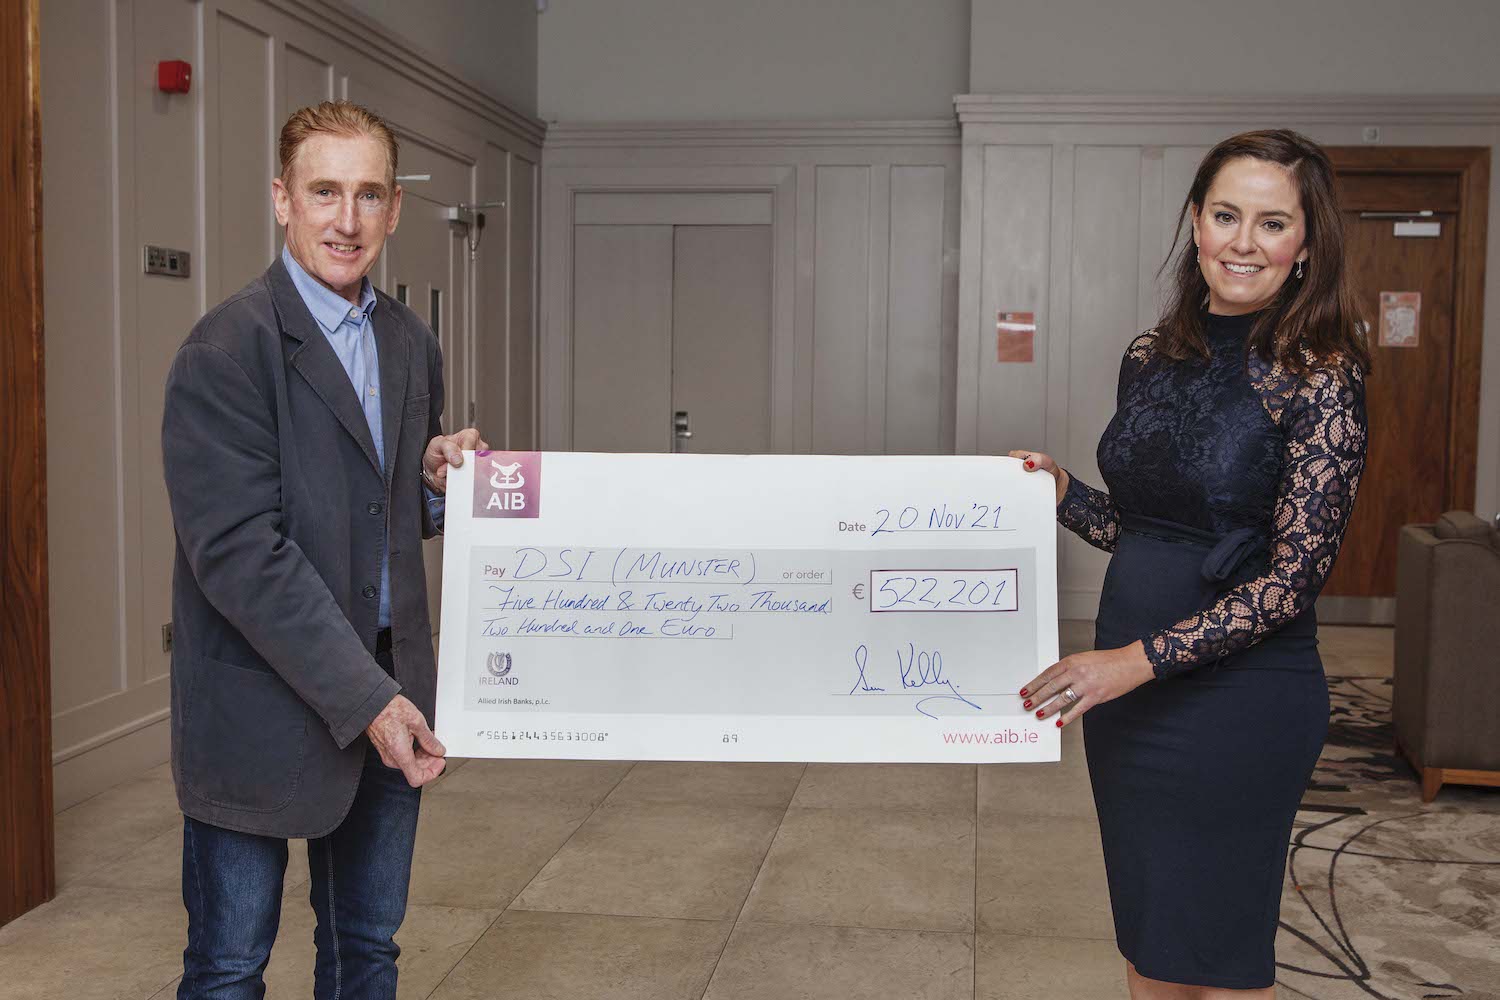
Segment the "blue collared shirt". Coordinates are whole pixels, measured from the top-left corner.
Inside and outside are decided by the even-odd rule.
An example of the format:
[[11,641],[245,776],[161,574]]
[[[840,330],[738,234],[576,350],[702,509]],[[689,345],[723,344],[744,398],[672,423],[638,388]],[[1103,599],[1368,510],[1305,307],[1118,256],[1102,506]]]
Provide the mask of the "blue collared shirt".
[[[375,342],[373,313],[377,303],[376,295],[368,278],[362,280],[359,305],[355,306],[310,276],[284,246],[282,259],[303,301],[325,335],[350,379],[360,401],[382,470],[385,464],[379,360]],[[388,538],[382,548],[378,619],[378,627],[387,628],[390,624],[390,593],[389,544]]]

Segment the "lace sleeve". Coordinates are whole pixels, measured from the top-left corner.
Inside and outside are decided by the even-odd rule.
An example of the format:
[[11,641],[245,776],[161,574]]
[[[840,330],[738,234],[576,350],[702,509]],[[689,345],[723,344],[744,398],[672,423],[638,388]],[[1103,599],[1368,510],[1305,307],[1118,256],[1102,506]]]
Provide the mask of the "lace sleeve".
[[[1069,472],[1069,485],[1057,509],[1057,519],[1060,524],[1093,546],[1109,552],[1114,552],[1120,529],[1120,512],[1109,494],[1087,485]],[[1156,336],[1156,331],[1148,331],[1134,338],[1122,358],[1117,391],[1117,409],[1124,406],[1127,387],[1144,368],[1151,355]]]
[[1057,506],[1057,519],[1060,524],[1090,544],[1106,551],[1113,552],[1119,535],[1120,521],[1118,509],[1108,494],[1087,485],[1069,472],[1069,483],[1062,500]]
[[1273,518],[1269,571],[1228,591],[1203,612],[1145,638],[1145,653],[1159,679],[1241,651],[1290,621],[1312,604],[1331,570],[1351,514],[1366,454],[1367,427],[1362,373],[1352,367],[1346,370],[1318,369],[1298,384],[1281,409],[1278,422],[1285,432],[1283,467]]
[[1117,408],[1125,406],[1126,389],[1136,376],[1142,372],[1153,355],[1157,332],[1151,329],[1135,337],[1128,347],[1122,360],[1117,387]]

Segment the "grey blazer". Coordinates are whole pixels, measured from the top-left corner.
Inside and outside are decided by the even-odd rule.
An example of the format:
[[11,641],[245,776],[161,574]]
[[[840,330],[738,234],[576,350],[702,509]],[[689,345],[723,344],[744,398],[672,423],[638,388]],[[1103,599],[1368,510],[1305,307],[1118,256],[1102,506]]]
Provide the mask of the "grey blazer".
[[[436,681],[421,540],[434,534],[420,480],[420,460],[428,440],[439,433],[443,396],[440,347],[432,333],[410,309],[380,292],[373,317],[380,371],[385,467],[379,467],[369,427],[349,378],[279,259],[263,275],[202,317],[176,355],[167,380],[162,437],[165,475],[177,538],[173,594],[171,757],[179,802],[186,816],[238,831],[288,838],[321,837],[341,823],[356,791],[367,746],[363,730],[399,690],[432,721]],[[382,553],[389,529],[393,679],[374,660]]]

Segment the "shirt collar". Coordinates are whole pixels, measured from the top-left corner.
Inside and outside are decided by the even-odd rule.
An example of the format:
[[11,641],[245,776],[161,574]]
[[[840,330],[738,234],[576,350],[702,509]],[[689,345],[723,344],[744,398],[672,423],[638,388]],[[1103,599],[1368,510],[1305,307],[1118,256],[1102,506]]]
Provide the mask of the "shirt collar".
[[[312,277],[293,257],[285,245],[282,252],[282,259],[304,303],[326,334],[331,334],[343,323],[350,320],[351,303]],[[371,281],[366,277],[362,279],[359,308],[361,314],[356,325],[362,324],[369,318],[377,302]]]

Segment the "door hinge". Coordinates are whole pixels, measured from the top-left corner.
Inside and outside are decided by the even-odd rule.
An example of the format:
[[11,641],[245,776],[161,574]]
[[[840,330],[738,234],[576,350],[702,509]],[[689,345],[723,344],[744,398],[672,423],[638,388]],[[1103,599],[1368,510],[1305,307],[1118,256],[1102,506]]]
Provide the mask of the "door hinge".
[[173,646],[173,623],[169,621],[161,626],[161,631],[162,651],[165,653],[171,653]]

